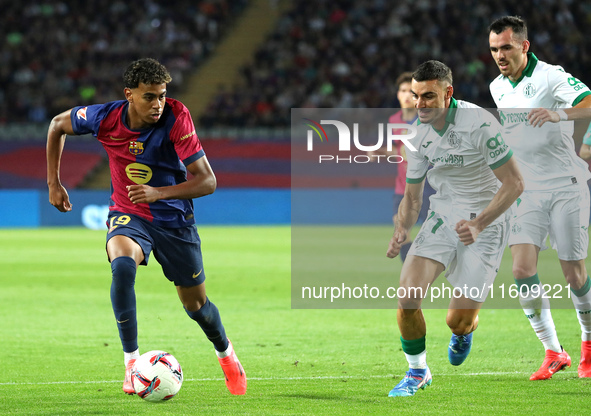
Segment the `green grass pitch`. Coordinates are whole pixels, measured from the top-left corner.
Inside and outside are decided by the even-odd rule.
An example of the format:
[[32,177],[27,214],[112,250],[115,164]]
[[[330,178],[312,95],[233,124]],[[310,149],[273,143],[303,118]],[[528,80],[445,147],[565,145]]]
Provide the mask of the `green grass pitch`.
[[[580,350],[580,330],[573,310],[553,310],[560,340],[573,359],[573,366],[548,381],[530,382],[527,377],[540,365],[544,351],[520,309],[483,309],[471,354],[463,366],[453,367],[446,360],[450,333],[445,323],[445,310],[426,310],[428,361],[434,377],[432,386],[410,398],[387,398],[387,394],[407,370],[392,309],[331,310],[291,310],[290,289],[290,227],[201,227],[202,238],[208,293],[221,311],[223,322],[249,377],[247,395],[240,397],[231,396],[225,387],[221,372],[211,346],[197,325],[185,315],[171,283],[165,279],[153,257],[149,266],[140,268],[136,282],[140,352],[158,348],[175,354],[183,368],[185,379],[181,392],[169,402],[154,405],[122,393],[123,358],[109,299],[110,271],[104,250],[105,232],[76,229],[0,230],[0,337],[2,344],[0,359],[0,415],[357,415],[415,414],[427,415],[588,415],[591,379],[578,379],[576,372]],[[540,274],[543,281],[560,272],[553,252],[549,251],[540,256]],[[381,257],[390,236],[390,227],[377,227],[374,231]],[[506,252],[499,278],[510,280],[510,255]],[[395,259],[391,264],[393,281],[401,264]]]

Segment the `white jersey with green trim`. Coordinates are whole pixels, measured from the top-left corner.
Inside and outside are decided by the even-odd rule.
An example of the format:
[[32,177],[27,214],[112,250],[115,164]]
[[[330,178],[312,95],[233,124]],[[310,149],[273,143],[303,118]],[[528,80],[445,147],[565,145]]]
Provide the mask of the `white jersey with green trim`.
[[[416,121],[417,136],[411,140],[416,152],[407,150],[408,165],[407,170],[407,183],[419,183],[427,176],[430,184],[437,192],[430,197],[430,209],[446,217],[455,222],[464,219],[471,220],[488,206],[499,188],[500,183],[492,170],[506,163],[511,157],[512,151],[504,142],[501,132],[501,127],[493,115],[486,110],[465,101],[457,101],[452,98],[446,117],[446,123],[442,130],[438,131],[429,124],[422,124]],[[492,223],[503,221],[502,215]]]
[[513,151],[525,181],[525,190],[548,191],[585,184],[591,177],[587,164],[579,158],[575,151],[573,137],[574,121],[563,121],[556,123],[547,122],[541,127],[532,127],[527,120],[528,113],[534,108],[543,108],[555,110],[573,107],[591,92],[586,85],[559,66],[551,65],[539,60],[533,53],[528,53],[528,63],[522,74],[521,78],[514,82],[507,77],[500,75],[490,83],[490,92],[497,106],[505,140]]

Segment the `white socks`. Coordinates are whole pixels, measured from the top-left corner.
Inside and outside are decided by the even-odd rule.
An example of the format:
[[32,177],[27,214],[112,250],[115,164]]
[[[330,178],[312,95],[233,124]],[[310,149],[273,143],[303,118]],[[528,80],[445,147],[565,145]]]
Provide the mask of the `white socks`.
[[225,351],[221,352],[220,352],[216,350],[215,351],[218,358],[223,358],[228,356],[231,355],[233,350],[232,345],[231,343],[228,343],[228,347]]
[[415,355],[405,354],[407,360],[411,369],[424,369],[427,367],[426,358],[426,350],[424,350],[424,351],[420,353]]
[[560,343],[558,339],[554,323],[552,318],[550,309],[546,307],[538,310],[524,308],[524,312],[529,319],[531,325],[539,339],[542,343],[545,350],[551,350],[558,353],[562,351]]
[[124,362],[126,366],[130,359],[138,359],[140,356],[139,349],[129,353],[125,352],[124,353]]
[[582,333],[582,341],[591,341],[591,281],[588,275],[586,282],[580,290],[571,290],[571,297],[576,310]]
[[545,350],[551,350],[555,352],[561,352],[562,350],[560,343],[557,336],[550,309],[549,299],[544,297],[545,291],[541,285],[537,273],[533,276],[525,279],[514,279],[520,288],[520,303],[536,334],[543,345]]

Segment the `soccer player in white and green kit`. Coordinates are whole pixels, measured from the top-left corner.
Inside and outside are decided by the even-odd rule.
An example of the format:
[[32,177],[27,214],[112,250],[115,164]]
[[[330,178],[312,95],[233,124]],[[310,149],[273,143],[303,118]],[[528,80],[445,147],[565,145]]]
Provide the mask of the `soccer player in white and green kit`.
[[478,324],[478,313],[496,276],[506,243],[508,220],[506,212],[523,190],[523,181],[511,150],[503,141],[500,125],[491,113],[470,103],[453,99],[452,71],[440,61],[427,61],[420,65],[413,74],[411,87],[418,113],[417,136],[411,140],[416,150],[406,149],[408,162],[405,192],[396,217],[394,234],[389,244],[387,256],[392,258],[397,256],[420,212],[425,176],[436,192],[430,199],[430,211],[410,249],[401,272],[397,314],[402,346],[410,368],[405,376],[389,393],[389,397],[412,396],[419,390],[431,384],[432,378],[426,359],[426,327],[421,305],[428,288],[445,269],[447,279],[454,288],[454,295],[450,300],[446,322],[453,334],[447,351],[451,365],[461,365],[471,350],[473,332]]
[[542,366],[530,376],[530,380],[550,379],[555,372],[571,365],[571,359],[559,342],[550,309],[549,300],[541,288],[537,269],[538,251],[545,249],[547,235],[557,252],[564,275],[571,288],[573,301],[582,331],[581,359],[578,369],[578,377],[591,377],[591,282],[585,266],[589,239],[588,234],[590,202],[587,181],[591,176],[587,165],[576,154],[573,141],[574,119],[588,118],[591,105],[591,92],[586,85],[559,66],[551,65],[539,60],[529,49],[526,24],[520,17],[506,16],[493,22],[489,28],[489,44],[491,53],[501,73],[490,85],[490,92],[497,106],[503,129],[503,136],[514,152],[525,181],[525,191],[516,203],[509,242],[513,258],[513,274],[522,294],[520,301],[526,315],[546,351]]

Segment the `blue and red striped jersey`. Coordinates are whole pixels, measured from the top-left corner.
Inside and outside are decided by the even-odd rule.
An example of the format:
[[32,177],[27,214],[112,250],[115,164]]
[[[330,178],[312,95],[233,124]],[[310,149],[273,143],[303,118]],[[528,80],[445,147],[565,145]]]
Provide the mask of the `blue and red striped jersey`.
[[188,109],[178,100],[167,98],[162,116],[155,125],[141,130],[131,130],[125,122],[129,104],[125,100],[74,108],[70,115],[74,132],[78,135],[91,133],[100,141],[108,154],[111,177],[111,193],[110,210],[137,215],[156,225],[175,228],[195,224],[192,200],[162,200],[148,204],[132,204],[128,197],[127,185],[144,184],[155,187],[176,185],[187,180],[187,171],[185,167],[205,154],[198,138]]

